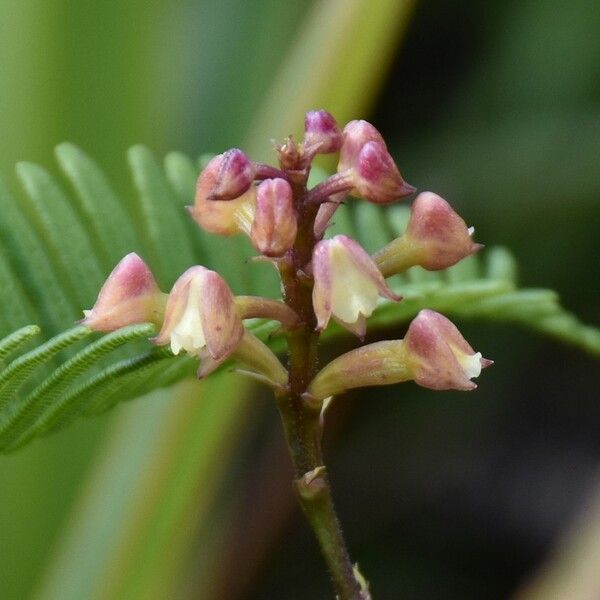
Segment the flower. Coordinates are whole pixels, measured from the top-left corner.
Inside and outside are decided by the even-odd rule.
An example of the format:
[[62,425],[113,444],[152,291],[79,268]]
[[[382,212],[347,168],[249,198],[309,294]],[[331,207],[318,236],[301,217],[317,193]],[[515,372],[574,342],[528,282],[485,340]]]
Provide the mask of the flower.
[[258,185],[257,190],[256,210],[250,234],[251,240],[256,249],[264,255],[271,257],[281,256],[293,246],[297,231],[297,216],[293,206],[293,194],[290,185],[286,180],[279,178],[265,180]]
[[473,227],[468,228],[464,221],[452,208],[448,202],[433,192],[424,192],[418,195],[411,208],[411,215],[404,235],[394,240],[374,255],[375,262],[386,277],[403,272],[413,266],[418,265],[428,270],[440,270],[448,268],[481,249],[483,245],[472,242]]
[[475,353],[454,325],[444,316],[431,310],[422,310],[412,322],[403,340],[389,340],[372,343],[350,351],[336,358],[322,369],[311,382],[304,396],[307,401],[323,401],[330,397],[355,388],[386,385],[414,380],[418,385],[435,390],[474,390],[477,386],[471,379],[478,376],[482,369],[494,363],[482,357],[481,353]]
[[331,239],[320,241],[315,247],[313,254],[312,267],[314,279],[313,300],[314,309],[318,320],[318,330],[326,328],[331,316],[343,326],[360,337],[364,337],[366,329],[366,318],[372,314],[380,295],[396,301],[401,299],[388,288],[380,272],[366,251],[355,241],[343,235],[338,235]]
[[150,270],[143,260],[136,253],[130,253],[119,262],[110,274],[100,291],[97,299],[92,309],[83,311],[85,317],[80,323],[96,331],[109,332],[128,325],[150,322],[159,325],[162,320],[166,295],[161,292]]
[[[213,157],[199,176],[197,184],[194,206],[187,207],[193,219],[205,230],[211,233],[227,236],[233,235],[241,231],[249,234],[254,214],[254,209],[256,201],[256,188],[252,185],[246,185],[249,176],[240,164],[244,162],[239,156],[240,151],[234,150]],[[242,190],[241,196],[231,198],[232,192]],[[240,170],[237,177],[231,174],[227,169]],[[213,199],[216,197],[228,199]]]
[[478,386],[470,380],[480,375],[482,369],[494,363],[482,357],[481,353],[474,351],[451,321],[439,313],[428,309],[420,311],[410,325],[404,340],[406,359],[415,382],[424,387],[439,390],[453,389],[460,390],[472,390]]
[[384,139],[376,128],[365,120],[356,120],[348,123],[344,129],[344,136],[337,169],[339,174],[345,174],[352,185],[349,193],[362,197],[374,203],[381,204],[391,203],[414,192],[415,188],[404,181],[394,161],[388,151]]
[[314,110],[306,113],[305,120],[305,131],[304,140],[305,146],[312,147],[316,147],[316,153],[323,154],[337,152],[341,148],[343,140],[343,135],[334,117],[328,112],[324,110]]
[[167,301],[163,326],[154,342],[159,345],[164,345],[169,343],[174,354],[178,354],[182,350],[193,356],[197,356],[203,359],[211,358],[217,365],[233,353],[240,342],[244,333],[242,321],[237,312],[233,295],[228,285],[219,274],[201,266],[193,266],[183,273],[173,286]]
[[483,246],[472,241],[473,227],[468,228],[464,221],[452,208],[448,202],[433,192],[422,192],[416,199],[412,206],[410,219],[405,234],[414,253],[418,254],[419,260],[418,264],[428,270],[439,270],[447,268],[455,264],[464,258],[480,250]]

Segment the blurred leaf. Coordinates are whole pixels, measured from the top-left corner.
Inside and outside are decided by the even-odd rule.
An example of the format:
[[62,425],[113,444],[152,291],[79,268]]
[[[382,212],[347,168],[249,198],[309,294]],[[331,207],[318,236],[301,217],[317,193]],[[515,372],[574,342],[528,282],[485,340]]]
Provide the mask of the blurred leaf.
[[262,140],[270,138],[280,139],[291,133],[299,135],[302,122],[299,116],[311,109],[322,107],[330,110],[341,123],[362,116],[371,104],[382,82],[412,12],[414,0],[317,0],[301,27],[300,33],[292,45],[251,128],[249,136],[249,151],[255,158],[268,159],[267,148]]

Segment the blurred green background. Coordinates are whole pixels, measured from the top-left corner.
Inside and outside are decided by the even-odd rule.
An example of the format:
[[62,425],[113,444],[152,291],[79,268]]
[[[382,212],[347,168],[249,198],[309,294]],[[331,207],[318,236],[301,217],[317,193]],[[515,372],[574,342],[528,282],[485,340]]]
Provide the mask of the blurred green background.
[[[124,155],[129,145],[146,143],[159,157],[176,148],[195,156],[236,145],[268,157],[269,140],[302,128],[302,111],[316,103],[343,119],[367,117],[383,132],[406,179],[421,190],[432,189],[448,199],[476,230],[479,242],[509,246],[518,257],[523,285],[556,288],[567,307],[592,324],[600,324],[600,5],[592,0],[553,0],[378,2],[339,1],[137,0],[98,3],[86,0],[0,0],[0,172],[16,190],[13,166],[18,160],[34,160],[56,172],[51,151],[62,140],[74,141],[99,161],[119,189],[132,193]],[[438,394],[407,386],[354,393],[332,409],[327,439],[334,489],[352,553],[372,582],[375,598],[454,599],[508,597],[532,576],[593,492],[600,463],[598,363],[581,353],[514,327],[470,323],[461,327],[472,345],[497,361],[474,394]],[[90,502],[99,511],[94,522],[101,529],[103,506],[109,522],[130,490],[126,474],[115,484],[119,466],[110,465],[110,453],[128,419],[144,410],[160,419],[170,395],[159,393],[93,421],[83,421],[0,461],[0,598],[147,598],[328,598],[328,582],[314,543],[291,498],[288,467],[274,406],[262,392],[253,389],[222,462],[208,503],[200,516],[193,508],[175,513],[170,525],[182,531],[181,560],[158,584],[137,585],[154,563],[131,551],[132,582],[103,589],[103,566],[92,565],[95,556],[112,552],[110,534],[101,552],[95,542],[103,536],[89,524]],[[140,424],[140,443],[130,442],[131,472],[164,441]],[[233,388],[222,383],[206,391],[225,404]],[[196,470],[192,461],[170,464],[185,477]],[[90,558],[86,566],[69,562],[74,547]],[[91,593],[82,576],[99,578]],[[170,396],[173,403],[187,390],[185,383]]]

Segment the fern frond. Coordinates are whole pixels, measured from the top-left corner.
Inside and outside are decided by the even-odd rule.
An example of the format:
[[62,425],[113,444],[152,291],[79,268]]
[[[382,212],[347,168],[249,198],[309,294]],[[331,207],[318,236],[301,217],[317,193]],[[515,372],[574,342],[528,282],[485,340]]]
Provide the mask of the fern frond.
[[16,410],[20,399],[14,395],[35,369],[47,362],[59,352],[92,333],[88,328],[77,326],[58,335],[31,351],[14,360],[0,374],[0,409],[9,409],[2,412],[0,418],[0,424],[4,421],[6,414]]
[[149,150],[141,146],[136,146],[129,150],[129,161],[135,185],[138,191],[136,216],[140,217],[149,259],[160,283],[165,287],[170,287],[179,274],[194,263],[193,245],[184,224],[186,214],[182,211],[174,190],[169,184],[164,173]]
[[[47,171],[36,165],[28,163],[18,163],[17,174],[25,188],[24,205],[29,220],[37,229],[37,233],[44,242],[48,252],[70,297],[80,306],[89,304],[96,297],[97,289],[94,284],[104,276],[91,243],[77,216],[71,203],[52,176]],[[64,236],[68,231],[68,239]]]
[[[73,191],[71,197],[51,174],[36,165],[22,163],[16,168],[26,193],[15,199],[0,181],[0,206],[5,218],[0,221],[0,293],[3,309],[0,319],[0,362],[40,333],[39,326],[25,324],[37,321],[50,339],[11,361],[0,372],[0,452],[8,452],[24,445],[36,437],[57,430],[78,417],[95,415],[194,373],[197,361],[188,357],[174,357],[167,348],[154,348],[146,339],[154,329],[149,324],[130,327],[107,335],[82,348],[80,343],[92,333],[83,326],[60,332],[81,315],[80,310],[90,305],[108,272],[124,254],[135,250],[147,259],[165,290],[186,267],[200,263],[222,272],[236,293],[276,295],[278,282],[268,265],[248,264],[253,249],[242,236],[226,240],[202,232],[185,213],[184,206],[192,203],[198,170],[194,161],[179,153],[168,154],[163,168],[146,148],[134,147],[128,157],[137,194],[132,203],[124,204],[96,163],[73,144],[61,144],[56,151],[57,160]],[[516,261],[505,248],[491,248],[442,272],[429,272],[417,267],[390,279],[390,285],[405,298],[400,304],[383,300],[368,323],[370,332],[393,327],[409,321],[421,308],[429,307],[458,318],[494,320],[521,324],[600,356],[600,330],[584,325],[561,307],[553,291],[518,289]],[[367,250],[373,252],[404,231],[410,214],[406,206],[394,206],[384,211],[364,201],[341,206],[327,235],[342,233],[357,238]],[[257,320],[247,326],[276,352],[284,349],[284,340],[273,324]],[[324,341],[348,334],[334,325],[323,334]]]
[[102,357],[117,348],[133,340],[146,338],[154,332],[154,327],[148,324],[127,327],[108,334],[88,346],[64,363],[30,393],[24,397],[9,415],[0,421],[0,449],[9,450],[22,444],[22,437],[28,438],[28,429],[35,428],[37,423],[46,419],[46,413],[52,410],[54,405],[60,403],[61,397],[65,391],[81,374]]
[[74,190],[73,198],[79,210],[98,260],[102,265],[104,274],[114,267],[114,258],[125,255],[141,246],[136,229],[130,226],[118,228],[117,236],[115,224],[124,223],[130,225],[131,219],[122,200],[116,194],[103,172],[86,154],[73,144],[63,143],[58,146],[55,151],[57,162]]

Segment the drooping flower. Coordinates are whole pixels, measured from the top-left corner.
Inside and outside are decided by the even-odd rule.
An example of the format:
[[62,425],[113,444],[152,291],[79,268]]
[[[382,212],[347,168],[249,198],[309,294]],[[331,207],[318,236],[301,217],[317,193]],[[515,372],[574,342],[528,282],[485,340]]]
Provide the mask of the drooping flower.
[[201,266],[194,266],[185,271],[175,283],[168,297],[163,327],[154,341],[159,345],[170,344],[173,354],[177,354],[184,349],[188,354],[202,358],[210,358],[219,363],[232,354],[240,342],[244,333],[242,321],[237,312],[233,295],[229,287],[219,274]]
[[405,235],[409,238],[409,242],[418,252],[420,256],[420,265],[429,270],[439,270],[447,268],[455,264],[464,258],[480,250],[484,246],[473,242],[472,237],[475,228],[467,227],[464,221],[452,208],[448,202],[435,193],[425,192],[418,195],[412,207],[411,215]]
[[490,366],[492,362],[473,350],[450,320],[438,313],[430,310],[422,310],[412,322],[403,340],[387,340],[366,345],[341,355],[323,368],[311,382],[305,395],[306,399],[320,401],[348,390],[362,387],[386,385],[414,380],[418,385],[435,390],[474,390],[477,386],[471,379],[478,376],[483,368]]
[[290,185],[286,180],[279,178],[265,180],[258,185],[257,192],[256,209],[250,235],[253,244],[259,252],[268,257],[274,257],[281,256],[293,246],[297,231],[297,216],[293,206],[293,194]]
[[[205,230],[211,233],[228,236],[243,232],[249,235],[253,219],[256,199],[256,188],[252,185],[246,186],[249,177],[242,166],[242,173],[237,177],[231,174],[226,177],[223,173],[223,168],[227,163],[237,165],[239,157],[237,154],[233,155],[226,152],[212,158],[198,178],[194,205],[188,208],[193,219]],[[240,196],[231,198],[233,190],[244,190]],[[228,199],[214,199],[215,197],[226,198]]]
[[110,274],[100,291],[97,299],[92,309],[83,311],[85,316],[81,323],[96,331],[109,332],[128,325],[150,322],[160,325],[164,312],[166,295],[161,292],[150,270],[143,260],[136,253],[130,253],[119,262]]
[[338,235],[329,240],[322,240],[316,245],[313,253],[312,268],[314,278],[313,303],[319,330],[325,329],[331,316],[341,325],[360,337],[364,337],[366,329],[366,318],[371,315],[380,295],[396,301],[401,299],[389,289],[380,272],[366,251],[355,241],[343,235]]
[[480,352],[475,352],[452,322],[444,316],[432,310],[423,309],[410,324],[404,342],[407,360],[415,382],[424,387],[439,390],[451,389],[462,390],[471,390],[478,387],[471,379],[479,376],[482,369],[494,363],[490,360],[483,358]]
[[405,182],[389,152],[383,138],[377,129],[371,124],[363,120],[356,120],[348,123],[344,129],[343,138],[337,170],[340,176],[344,175],[346,180],[350,184],[348,193],[364,198],[371,202],[378,204],[388,204],[411,194],[415,191],[414,187]]
[[464,221],[452,208],[448,202],[433,192],[424,192],[418,195],[411,208],[411,215],[404,235],[391,242],[374,256],[375,261],[386,277],[401,272],[414,265],[418,265],[428,270],[440,270],[448,268],[470,255],[480,250],[483,246],[472,241],[474,229],[467,227]]

